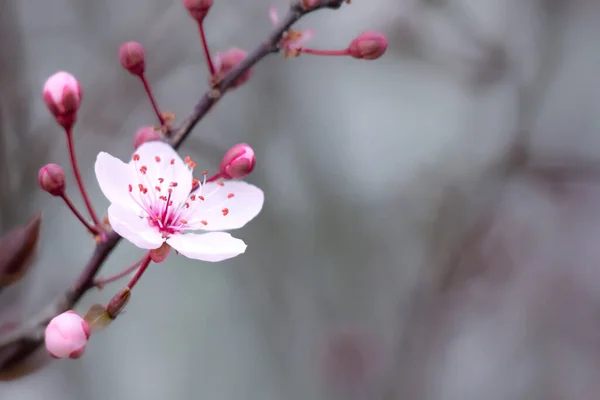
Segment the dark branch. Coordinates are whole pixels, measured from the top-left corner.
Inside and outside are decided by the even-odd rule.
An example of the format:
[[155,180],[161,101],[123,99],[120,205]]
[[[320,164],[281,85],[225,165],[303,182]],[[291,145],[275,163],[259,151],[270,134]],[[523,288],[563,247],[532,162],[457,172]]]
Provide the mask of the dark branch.
[[[28,320],[14,332],[0,341],[0,371],[10,368],[26,358],[39,348],[43,344],[45,327],[54,316],[73,308],[88,290],[94,287],[94,279],[105,261],[122,238],[114,232],[109,232],[104,242],[98,244],[86,266],[77,279],[73,286],[37,314]],[[279,52],[279,43],[282,37],[290,28],[296,22],[303,16],[313,11],[324,8],[335,9],[340,8],[345,0],[321,0],[318,5],[309,10],[304,9],[301,2],[293,4],[280,25],[274,29],[268,37],[238,65],[227,73],[217,85],[206,92],[187,119],[178,128],[174,129],[170,143],[175,149],[179,148],[197,124],[242,75],[261,60],[270,54]]]

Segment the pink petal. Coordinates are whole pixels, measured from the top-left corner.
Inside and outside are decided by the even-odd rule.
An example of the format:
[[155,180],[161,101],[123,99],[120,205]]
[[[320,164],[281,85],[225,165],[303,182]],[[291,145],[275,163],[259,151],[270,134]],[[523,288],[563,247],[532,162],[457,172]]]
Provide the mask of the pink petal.
[[193,177],[190,169],[175,150],[167,143],[160,141],[153,141],[144,143],[136,149],[134,154],[140,157],[138,161],[131,160],[129,163],[133,168],[139,170],[142,166],[146,167],[145,178],[139,173],[134,188],[139,182],[146,186],[159,184],[159,178],[164,179],[164,185],[165,189],[171,182],[176,182],[177,186],[173,190],[171,200],[176,204],[185,202],[191,190]]
[[219,232],[212,232],[203,234],[194,234],[174,235],[167,239],[167,243],[180,253],[189,258],[205,261],[216,262],[228,259],[236,256],[245,252],[247,246],[242,240],[234,238],[229,233]]
[[258,215],[262,208],[264,201],[264,194],[262,190],[255,186],[242,181],[225,181],[222,186],[216,183],[207,183],[202,186],[202,190],[195,193],[201,193],[204,200],[200,200],[198,196],[195,201],[200,203],[194,205],[195,208],[193,214],[189,218],[189,226],[193,230],[218,231],[236,229],[243,227],[248,222]]
[[144,249],[155,249],[161,246],[164,240],[156,228],[150,226],[145,218],[141,218],[135,213],[117,203],[113,203],[108,210],[108,217],[112,229],[124,238],[128,240],[138,247]]
[[130,209],[136,212],[140,210],[139,206],[134,202],[129,193],[128,185],[135,181],[134,172],[131,167],[127,164],[107,153],[102,152],[98,154],[95,166],[95,172],[101,190],[110,202],[119,204],[123,207]]

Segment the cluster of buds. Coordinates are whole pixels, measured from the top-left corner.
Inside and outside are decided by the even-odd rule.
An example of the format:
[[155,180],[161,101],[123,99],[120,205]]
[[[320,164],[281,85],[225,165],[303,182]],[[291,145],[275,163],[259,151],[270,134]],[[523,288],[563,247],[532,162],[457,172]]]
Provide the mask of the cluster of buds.
[[63,170],[61,166],[52,163],[48,164],[40,169],[38,175],[38,182],[42,190],[46,191],[53,196],[62,196],[65,192],[65,175]]
[[[227,150],[220,163],[218,172],[209,178],[204,170],[202,182],[191,175],[196,165],[188,156],[184,161],[166,141],[180,145],[179,131],[185,131],[183,137],[189,132],[185,124],[178,130],[171,129],[172,114],[161,112],[146,76],[146,51],[141,43],[130,41],[120,45],[118,55],[121,66],[141,81],[160,124],[156,126],[142,126],[135,134],[133,140],[134,153],[129,162],[124,162],[106,153],[99,153],[94,169],[101,189],[111,203],[105,223],[99,221],[83,183],[76,160],[73,133],[82,99],[82,89],[76,78],[63,70],[49,77],[43,88],[43,99],[54,118],[66,133],[72,169],[91,221],[78,210],[67,195],[64,169],[56,164],[47,164],[39,170],[38,181],[41,188],[53,196],[60,197],[98,242],[106,241],[109,229],[146,251],[144,257],[117,274],[103,279],[86,278],[99,288],[135,272],[126,287],[115,294],[107,305],[94,304],[83,317],[71,310],[54,317],[46,327],[45,342],[48,352],[55,358],[78,358],[83,355],[91,335],[112,322],[122,311],[130,299],[131,291],[150,264],[163,262],[170,256],[172,248],[185,257],[212,262],[221,261],[243,253],[246,248],[245,243],[220,230],[237,229],[255,217],[263,207],[264,195],[259,188],[244,182],[223,182],[238,180],[251,174],[256,164],[255,152],[247,143],[240,143]],[[207,43],[203,24],[214,0],[182,0],[183,5],[197,24],[210,76],[211,92],[239,87],[252,77],[250,64],[257,61],[260,51],[250,57],[246,51],[235,47],[212,56]],[[296,31],[289,29],[280,38],[278,48],[287,57],[303,54],[349,56],[358,59],[373,60],[382,56],[387,48],[387,39],[382,33],[370,31],[362,33],[343,50],[318,50],[305,47],[305,43],[313,36],[312,30]],[[322,0],[299,0],[303,10],[308,11],[324,6]],[[280,21],[272,7],[269,14],[273,24],[278,28]],[[188,234],[188,230],[206,230],[204,234]],[[275,52],[276,41],[269,45],[269,52]]]
[[[339,50],[324,50],[307,47],[304,45],[314,36],[314,32],[310,30],[299,31],[291,29],[285,32],[279,43],[279,47],[286,58],[296,57],[302,54],[308,54],[324,56],[349,56],[357,59],[374,60],[380,58],[386,52],[388,45],[387,38],[383,33],[374,31],[367,31],[362,33],[352,40],[350,44],[347,48]],[[269,9],[269,17],[274,27],[276,27],[281,23],[274,6]],[[311,10],[319,5],[320,0],[302,0],[302,7],[306,10]]]

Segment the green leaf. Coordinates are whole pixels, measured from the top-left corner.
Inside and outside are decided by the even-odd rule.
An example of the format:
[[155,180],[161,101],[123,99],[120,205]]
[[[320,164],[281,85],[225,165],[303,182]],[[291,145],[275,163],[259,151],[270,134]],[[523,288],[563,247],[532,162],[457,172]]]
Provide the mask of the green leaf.
[[93,333],[97,332],[103,329],[109,325],[113,320],[103,306],[99,304],[92,305],[83,318],[89,325]]

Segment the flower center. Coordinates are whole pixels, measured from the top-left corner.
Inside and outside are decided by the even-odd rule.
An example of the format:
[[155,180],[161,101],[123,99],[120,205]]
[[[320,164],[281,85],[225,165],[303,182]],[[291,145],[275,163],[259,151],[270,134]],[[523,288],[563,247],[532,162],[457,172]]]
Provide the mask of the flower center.
[[[133,161],[136,171],[137,183],[128,185],[129,194],[142,211],[141,218],[146,218],[149,225],[159,230],[162,234],[164,239],[188,229],[198,229],[209,224],[206,218],[202,219],[202,214],[207,214],[217,207],[222,207],[223,202],[204,210],[202,205],[208,197],[212,196],[224,186],[223,182],[218,182],[216,188],[211,193],[203,194],[203,187],[206,182],[207,171],[203,171],[203,182],[195,178],[192,179],[192,193],[181,193],[187,185],[181,186],[176,175],[175,159],[163,160],[159,155],[155,156],[150,165],[142,162],[140,155],[136,153],[133,157]],[[184,161],[191,172],[195,168],[196,164],[188,156]],[[221,215],[226,216],[229,212],[229,208],[221,208]],[[226,196],[226,200],[231,198],[235,195],[231,193]]]

